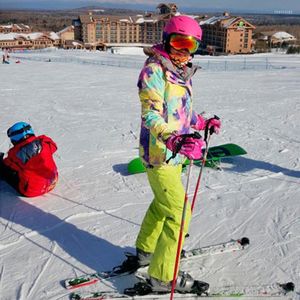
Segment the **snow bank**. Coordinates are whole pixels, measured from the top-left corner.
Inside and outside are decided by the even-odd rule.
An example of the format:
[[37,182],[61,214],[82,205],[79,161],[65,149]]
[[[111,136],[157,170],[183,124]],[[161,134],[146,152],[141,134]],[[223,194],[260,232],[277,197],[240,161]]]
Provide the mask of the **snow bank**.
[[[106,270],[120,263],[124,258],[124,251],[134,251],[135,239],[147,208],[153,197],[145,175],[128,176],[126,169],[128,161],[137,156],[140,119],[140,107],[136,85],[139,72],[138,68],[110,66],[80,62],[125,60],[143,62],[144,56],[114,55],[109,53],[74,51],[51,51],[47,53],[25,53],[21,64],[0,65],[0,92],[1,114],[0,141],[1,151],[7,151],[10,146],[5,132],[12,123],[22,120],[31,123],[37,134],[47,134],[57,142],[58,150],[55,156],[59,169],[59,182],[55,190],[45,196],[29,199],[20,196],[4,183],[0,181],[0,290],[1,300],[22,299],[45,299],[49,300],[68,299],[68,293],[60,283],[66,278],[97,270]],[[194,94],[194,109],[198,112],[204,111],[219,115],[222,121],[222,132],[217,136],[212,136],[211,145],[233,142],[247,149],[248,155],[222,161],[223,171],[205,169],[185,248],[189,249],[247,236],[252,243],[247,251],[213,256],[187,262],[180,267],[196,278],[208,282],[214,287],[229,285],[242,286],[294,281],[299,293],[300,271],[300,205],[300,154],[299,56],[274,55],[268,58],[272,64],[287,67],[282,68],[236,71],[209,72],[204,69],[196,73],[193,80]],[[112,281],[106,281],[82,290],[113,289],[121,290],[135,281],[133,276]],[[195,166],[191,178],[191,195],[194,190],[199,169]],[[239,62],[243,70],[243,61],[236,57],[229,60]],[[221,58],[209,60],[224,63]],[[51,63],[43,62],[50,57]],[[35,61],[26,58],[41,59]]]

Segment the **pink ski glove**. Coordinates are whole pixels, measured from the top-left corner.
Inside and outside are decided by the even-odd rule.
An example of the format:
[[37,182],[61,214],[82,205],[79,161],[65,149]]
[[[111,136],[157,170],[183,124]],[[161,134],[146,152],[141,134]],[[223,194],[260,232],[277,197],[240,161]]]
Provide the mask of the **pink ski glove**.
[[[186,157],[191,160],[200,159],[202,158],[202,149],[205,148],[206,144],[204,140],[199,138],[187,137],[183,137],[179,135],[175,134],[173,134],[167,139],[166,144],[167,148],[173,152],[177,153],[178,152]],[[181,142],[182,144],[180,148],[180,146]]]
[[221,122],[218,118],[214,117],[209,119],[205,119],[203,116],[199,115],[198,114],[196,124],[192,126],[195,130],[199,131],[200,130],[204,130],[208,125],[208,129],[209,128],[213,127],[213,133],[219,134],[221,126]]
[[199,115],[197,115],[197,120],[195,125],[192,125],[193,128],[198,131],[203,130],[205,129],[206,123],[205,124],[206,120],[203,116]]
[[206,121],[206,127],[207,125],[209,129],[212,128],[213,128],[213,133],[219,134],[221,126],[221,122],[219,118],[214,117],[212,118],[211,118],[207,120]]

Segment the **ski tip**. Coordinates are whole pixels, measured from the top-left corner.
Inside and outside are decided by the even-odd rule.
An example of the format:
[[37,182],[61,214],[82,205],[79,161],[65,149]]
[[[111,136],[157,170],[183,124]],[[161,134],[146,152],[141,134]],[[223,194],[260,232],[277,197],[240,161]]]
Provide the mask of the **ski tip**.
[[204,295],[208,296],[209,292],[209,283],[196,280],[195,280],[193,285],[192,288],[194,293],[200,296],[203,295]]
[[292,282],[286,282],[288,283],[280,284],[280,285],[283,289],[284,291],[289,292],[294,291],[295,287],[295,284]]
[[71,293],[69,299],[72,300],[80,300],[81,299],[80,295],[79,295],[75,293]]
[[94,284],[98,282],[99,280],[99,278],[94,278],[83,282],[73,283],[70,282],[70,280],[66,280],[64,285],[66,289],[71,290],[71,289],[75,289],[86,286]]
[[240,239],[240,243],[242,246],[246,246],[250,244],[250,242],[249,238],[245,237],[244,237]]
[[126,288],[124,291],[124,293],[125,295],[133,297],[134,296],[143,296],[152,293],[152,289],[150,285],[148,283],[144,282],[139,282],[135,284],[134,287],[130,288]]

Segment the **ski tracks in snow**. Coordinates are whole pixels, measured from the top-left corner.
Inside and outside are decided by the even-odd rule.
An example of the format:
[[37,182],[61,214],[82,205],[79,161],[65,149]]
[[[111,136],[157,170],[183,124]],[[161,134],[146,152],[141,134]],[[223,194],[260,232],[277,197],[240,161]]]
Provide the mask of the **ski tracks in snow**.
[[3,277],[4,279],[4,274],[5,266],[3,265],[1,266],[0,275],[0,292],[3,288],[2,285]]
[[[241,228],[246,228],[248,224],[251,224],[251,220],[252,221],[256,218],[257,214],[261,214],[262,212],[267,210],[272,207],[273,203],[276,199],[271,197],[271,199],[267,201],[266,199],[266,195],[270,193],[274,193],[270,187],[269,189],[257,193],[256,191],[256,195],[255,197],[249,196],[248,197],[247,192],[242,193],[245,197],[249,199],[249,203],[246,208],[242,208],[244,209],[248,211],[249,211],[249,215],[242,222],[235,226],[231,233],[234,235],[241,231],[243,229]],[[279,186],[278,190],[282,189]]]
[[[55,256],[55,252],[57,248],[57,245],[55,241],[54,240],[52,249],[50,250],[50,254],[46,261],[42,264],[40,272],[36,275],[38,276],[33,280],[31,285],[29,286],[27,294],[25,298],[23,299],[31,299],[35,298],[34,296],[34,292],[35,292],[37,287],[40,282],[40,280],[47,271],[48,268],[51,262],[53,257]],[[33,273],[34,275],[34,272]]]

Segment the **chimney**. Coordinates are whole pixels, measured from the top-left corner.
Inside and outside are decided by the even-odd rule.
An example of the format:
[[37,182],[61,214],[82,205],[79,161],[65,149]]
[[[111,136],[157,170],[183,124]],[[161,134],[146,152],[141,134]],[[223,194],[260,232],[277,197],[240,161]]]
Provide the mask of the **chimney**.
[[91,23],[93,20],[93,14],[90,10],[89,12],[89,16]]

